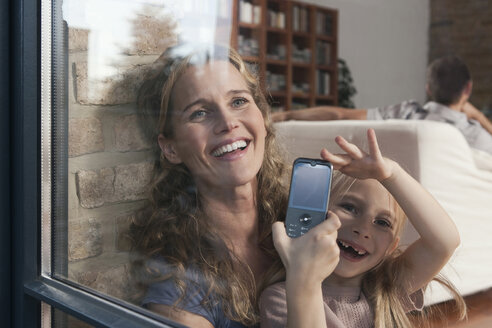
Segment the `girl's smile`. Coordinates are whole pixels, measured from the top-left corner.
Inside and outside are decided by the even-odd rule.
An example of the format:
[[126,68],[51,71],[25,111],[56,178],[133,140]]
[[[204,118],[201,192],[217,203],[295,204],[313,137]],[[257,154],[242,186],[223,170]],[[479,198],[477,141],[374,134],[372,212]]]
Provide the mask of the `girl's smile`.
[[331,210],[337,214],[341,222],[341,226],[338,232],[337,243],[340,249],[340,260],[334,272],[335,276],[353,281],[357,284],[361,281],[363,274],[375,267],[388,255],[395,249],[399,239],[395,235],[396,220],[392,205],[394,201],[386,189],[376,180],[368,179],[364,180],[356,180],[347,193],[333,204]]
[[363,247],[355,243],[348,241],[340,239],[337,239],[337,243],[340,249],[340,256],[341,256],[348,260],[348,261],[357,262],[363,259],[364,257],[369,255],[369,252]]

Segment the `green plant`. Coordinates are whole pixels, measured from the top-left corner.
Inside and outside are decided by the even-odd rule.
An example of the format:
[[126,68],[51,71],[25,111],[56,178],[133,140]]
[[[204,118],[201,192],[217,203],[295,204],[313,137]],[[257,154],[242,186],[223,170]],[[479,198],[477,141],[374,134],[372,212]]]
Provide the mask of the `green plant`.
[[353,79],[349,68],[345,60],[340,58],[338,60],[338,105],[342,107],[349,108],[356,108],[352,98],[357,92],[357,91],[353,83]]

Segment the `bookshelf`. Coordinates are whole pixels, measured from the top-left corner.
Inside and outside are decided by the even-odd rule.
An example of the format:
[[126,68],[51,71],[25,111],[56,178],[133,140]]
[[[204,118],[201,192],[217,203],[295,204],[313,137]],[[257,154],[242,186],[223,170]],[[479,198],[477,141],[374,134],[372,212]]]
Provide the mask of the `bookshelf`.
[[296,1],[284,0],[233,0],[231,46],[236,49],[249,66],[258,73],[262,87],[270,101],[273,110],[292,110],[321,105],[337,105],[337,94],[338,14],[337,10]]

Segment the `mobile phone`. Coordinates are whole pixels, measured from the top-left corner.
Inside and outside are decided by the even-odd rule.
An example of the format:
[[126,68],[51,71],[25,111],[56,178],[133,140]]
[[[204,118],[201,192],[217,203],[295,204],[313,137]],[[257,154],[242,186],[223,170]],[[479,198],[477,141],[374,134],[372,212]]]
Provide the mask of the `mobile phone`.
[[292,171],[287,213],[285,224],[287,235],[293,238],[301,236],[318,224],[324,221],[327,213],[331,183],[333,167],[330,162],[319,159],[298,158],[294,161]]

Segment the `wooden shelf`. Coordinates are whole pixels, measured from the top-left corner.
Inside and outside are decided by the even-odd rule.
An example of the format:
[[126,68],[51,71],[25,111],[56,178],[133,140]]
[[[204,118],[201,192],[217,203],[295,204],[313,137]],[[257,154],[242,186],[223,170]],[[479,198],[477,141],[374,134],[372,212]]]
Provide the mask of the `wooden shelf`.
[[292,93],[292,98],[303,99],[309,99],[310,97],[310,95],[306,93],[296,92],[294,93]]
[[254,62],[256,63],[260,61],[260,58],[256,56],[241,56],[242,59],[247,62]]
[[283,28],[271,27],[266,27],[266,31],[270,33],[275,33],[284,34],[288,33],[287,29]]
[[316,65],[316,69],[326,71],[335,71],[336,67],[335,67],[331,65]]
[[316,95],[316,98],[320,100],[332,100],[335,98],[331,95]]
[[287,96],[287,92],[285,91],[280,91],[274,90],[276,91],[268,91],[269,94],[273,97],[285,97]]
[[293,67],[302,68],[309,68],[307,69],[311,68],[311,64],[312,63],[308,62],[292,61],[291,63]]
[[238,25],[240,28],[255,29],[257,29],[263,27],[259,24],[255,24],[242,22],[239,22]]
[[309,39],[312,38],[312,34],[308,32],[299,32],[295,31],[297,32],[292,32],[292,35],[295,37],[305,38]]
[[322,35],[316,35],[316,39],[325,41],[330,42],[336,42],[336,38],[332,36]]
[[283,66],[288,64],[287,60],[280,60],[268,58],[268,53],[267,56],[265,60],[267,65],[272,65]]
[[[255,64],[262,88],[267,96],[272,101],[272,105],[283,110],[289,110],[300,106],[337,105],[338,97],[337,93],[338,75],[337,65],[338,61],[338,10],[297,1],[285,0],[233,0],[233,8],[231,46],[237,49],[253,49],[251,52],[259,56],[241,56],[246,61]],[[260,23],[239,22],[240,8],[253,8],[253,14],[247,14],[246,17],[253,17],[251,21]],[[286,89],[274,91],[268,90],[267,83],[272,87]]]

